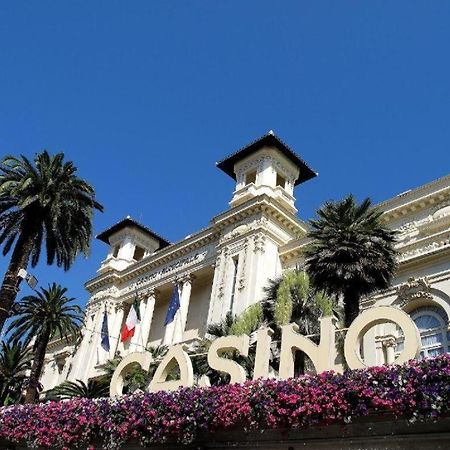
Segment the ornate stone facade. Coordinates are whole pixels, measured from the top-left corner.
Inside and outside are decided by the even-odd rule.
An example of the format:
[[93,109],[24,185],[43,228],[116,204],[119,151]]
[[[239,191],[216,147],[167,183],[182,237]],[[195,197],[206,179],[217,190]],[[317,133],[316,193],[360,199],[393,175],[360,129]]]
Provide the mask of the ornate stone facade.
[[[268,281],[279,276],[286,270],[303,263],[303,249],[309,243],[306,224],[296,216],[293,193],[294,186],[314,177],[315,173],[280,140],[270,133],[217,165],[237,181],[229,209],[213,218],[208,227],[175,243],[170,243],[128,217],[99,236],[110,248],[96,276],[85,284],[91,296],[86,308],[86,317],[81,341],[76,345],[54,340],[50,346],[42,382],[46,390],[67,378],[87,380],[102,373],[104,363],[118,354],[124,356],[132,351],[144,351],[146,347],[182,341],[189,342],[204,335],[207,325],[222,320],[229,310],[238,315],[252,304],[262,300]],[[450,175],[379,204],[386,224],[399,231],[399,267],[392,288],[364,300],[363,308],[375,305],[396,305],[423,322],[427,308],[431,308],[429,316],[436,319],[450,317]],[[364,342],[364,356],[370,363],[383,363],[395,356],[395,345],[401,345],[401,336],[388,326],[369,331]],[[137,294],[142,321],[130,342],[120,343],[120,331],[128,310]],[[179,287],[180,315],[173,327],[164,327],[164,320],[175,284]],[[105,309],[107,313],[111,347],[108,353],[100,346],[101,326]]]

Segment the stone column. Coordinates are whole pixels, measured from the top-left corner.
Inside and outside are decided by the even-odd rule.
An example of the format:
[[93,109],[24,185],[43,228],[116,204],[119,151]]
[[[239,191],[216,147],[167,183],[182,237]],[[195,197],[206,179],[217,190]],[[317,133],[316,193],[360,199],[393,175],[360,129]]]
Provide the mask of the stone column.
[[181,324],[180,335],[181,333],[180,339],[178,342],[183,340],[183,335],[186,328],[187,320],[192,289],[192,284],[195,277],[191,274],[190,274],[181,279],[182,287],[180,302]]
[[145,312],[142,318],[141,326],[141,330],[142,340],[146,348],[149,336],[152,322],[155,304],[159,291],[155,289],[150,289],[147,295],[146,302]]
[[[113,323],[115,313],[114,306],[110,301],[107,301],[100,306],[100,331],[98,353],[98,363],[105,363],[109,358],[110,360],[111,348],[115,345],[111,335],[111,327]],[[101,345],[102,336],[101,335],[105,311],[106,311],[108,323],[108,331],[110,350],[108,351],[104,349]]]
[[114,318],[112,326],[110,330],[110,358],[114,358],[120,342],[120,338],[121,328],[123,320],[124,310],[124,306],[123,302],[119,302],[115,304],[114,312],[115,310]]
[[386,356],[386,363],[390,365],[394,363],[395,361],[395,354],[396,340],[395,336],[391,335],[386,335],[388,336],[384,336],[382,343],[385,350]]
[[[181,295],[179,295],[180,299],[180,309],[176,313],[174,318],[165,328],[165,332],[163,342],[164,345],[171,345],[178,340],[176,335],[178,331],[179,335],[181,316]],[[175,285],[178,285],[178,289],[180,292],[180,287],[177,282]],[[170,297],[168,307],[169,307],[171,299]]]
[[142,298],[139,303],[140,322],[137,326],[136,332],[131,341],[130,350],[132,351],[141,352],[145,351],[145,349],[147,342],[154,308],[155,300],[155,291],[154,289],[147,295],[142,295]]
[[[142,324],[142,320],[144,316],[145,312],[146,303],[146,299],[145,295],[140,294],[136,294],[137,296],[138,310],[139,308],[138,314],[141,319],[137,322],[135,332],[129,343],[129,352],[143,352],[142,332],[141,334]],[[130,308],[134,308],[134,299],[132,304]]]

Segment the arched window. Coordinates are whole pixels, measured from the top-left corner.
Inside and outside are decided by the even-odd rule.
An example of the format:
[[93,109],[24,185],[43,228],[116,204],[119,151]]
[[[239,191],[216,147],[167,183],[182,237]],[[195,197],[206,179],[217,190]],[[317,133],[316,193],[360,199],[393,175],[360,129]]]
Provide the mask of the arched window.
[[421,307],[410,312],[410,315],[419,330],[421,337],[422,348],[420,354],[421,359],[429,357],[434,357],[446,352],[450,352],[450,333],[448,330],[448,319],[446,313],[439,307]]

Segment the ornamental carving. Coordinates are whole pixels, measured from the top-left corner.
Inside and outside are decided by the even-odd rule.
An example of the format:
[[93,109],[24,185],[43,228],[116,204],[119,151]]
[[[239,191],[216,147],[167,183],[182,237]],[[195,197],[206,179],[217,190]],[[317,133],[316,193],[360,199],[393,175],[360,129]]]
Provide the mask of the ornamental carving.
[[404,234],[411,233],[417,230],[417,227],[414,222],[409,222],[405,224],[398,228],[398,230],[397,230],[399,234]]
[[254,253],[258,253],[259,252],[264,253],[265,249],[265,242],[266,238],[264,234],[260,233],[259,233],[254,236],[254,250],[253,248]]
[[396,304],[402,307],[413,300],[425,298],[431,300],[433,296],[430,291],[431,289],[431,285],[426,277],[422,278],[418,278],[410,277],[407,282],[398,287],[397,290],[398,299],[396,300]]
[[245,288],[246,272],[247,260],[248,240],[249,239],[245,239],[244,242],[244,249],[242,255],[241,273],[238,282],[238,290],[241,291]]
[[115,298],[118,296],[119,290],[116,286],[112,286],[108,288],[100,291],[96,293],[92,296],[90,300],[91,302],[95,302],[106,298],[111,298],[111,297]]

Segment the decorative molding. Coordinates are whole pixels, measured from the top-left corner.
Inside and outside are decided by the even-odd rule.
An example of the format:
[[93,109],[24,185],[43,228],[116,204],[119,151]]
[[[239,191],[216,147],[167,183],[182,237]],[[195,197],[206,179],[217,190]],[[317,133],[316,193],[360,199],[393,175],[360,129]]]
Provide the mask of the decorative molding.
[[248,251],[249,243],[248,239],[246,238],[243,243],[243,247],[241,265],[241,269],[237,287],[239,291],[242,291],[245,287],[246,274],[247,256]]
[[264,253],[265,251],[265,246],[266,236],[262,233],[258,233],[254,236],[253,240],[254,244],[254,248],[253,249],[254,253],[259,253],[257,252]]
[[395,304],[401,307],[401,308],[413,300],[422,298],[429,299],[433,299],[433,295],[430,291],[431,289],[431,285],[426,277],[420,278],[410,277],[407,282],[399,286],[396,291],[397,297]]
[[110,287],[97,292],[93,295],[91,297],[89,303],[93,303],[97,302],[106,298],[117,298],[119,294],[119,289],[115,286],[110,286]]

